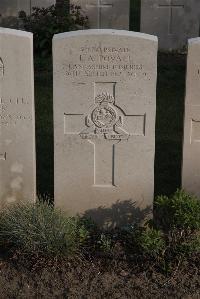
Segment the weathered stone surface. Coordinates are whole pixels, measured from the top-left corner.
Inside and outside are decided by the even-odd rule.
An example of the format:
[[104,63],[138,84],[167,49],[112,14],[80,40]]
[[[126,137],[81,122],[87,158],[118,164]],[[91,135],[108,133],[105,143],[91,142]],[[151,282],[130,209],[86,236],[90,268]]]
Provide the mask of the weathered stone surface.
[[1,1],[0,2],[0,12],[1,16],[11,16],[16,15],[17,7],[18,7],[17,0],[11,0],[9,4],[8,5],[8,0],[3,0]]
[[24,11],[27,15],[31,15],[29,14],[32,13],[32,7],[38,6],[39,7],[47,7],[52,5],[55,4],[55,0],[5,0],[0,0],[0,26],[3,27],[8,28],[23,29],[23,21],[18,18],[19,12]]
[[156,107],[157,37],[125,31],[109,30],[87,30],[82,31],[59,34],[54,37],[53,44],[54,72],[54,122],[55,154],[55,204],[73,215],[77,213],[85,214],[92,217],[101,224],[108,222],[115,222],[120,225],[124,222],[138,220],[150,209],[153,200],[154,186],[155,117]]
[[199,18],[200,0],[141,0],[141,32],[155,35],[159,37],[159,48],[163,50],[174,50],[181,49],[187,45],[188,38],[195,37],[199,35]]
[[23,10],[24,11],[28,14],[30,14],[31,10],[31,7],[36,7],[34,6],[41,7],[47,7],[53,5],[57,1],[53,0],[11,0],[1,0],[0,3],[0,13],[2,17],[8,17],[13,16],[17,17],[18,16],[18,12]]
[[5,204],[22,200],[27,200],[31,201],[35,199],[35,189],[36,181],[35,174],[36,170],[35,161],[35,137],[34,114],[34,94],[33,71],[33,39],[31,33],[20,31],[0,28],[0,207],[4,206]]
[[52,5],[55,5],[56,4],[56,0],[32,0],[32,7],[42,7],[46,8]]
[[200,196],[200,161],[199,157],[200,153],[200,92],[200,38],[199,38],[189,40],[188,50],[187,73],[186,91],[185,108],[184,136],[183,158],[182,177],[182,186],[185,190],[194,194]]
[[71,0],[71,3],[77,5],[81,6],[83,12],[89,19],[89,27],[95,29],[116,29],[129,30],[129,22],[130,4],[130,0],[75,0]]

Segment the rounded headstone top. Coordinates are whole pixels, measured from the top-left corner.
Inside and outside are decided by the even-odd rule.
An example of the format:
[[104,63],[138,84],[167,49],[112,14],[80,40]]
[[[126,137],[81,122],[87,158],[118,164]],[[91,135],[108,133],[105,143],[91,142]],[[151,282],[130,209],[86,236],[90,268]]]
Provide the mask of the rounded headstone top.
[[158,42],[158,38],[156,36],[138,32],[128,31],[124,30],[106,29],[89,29],[87,30],[81,30],[73,31],[62,33],[56,34],[54,35],[54,39],[63,39],[69,37],[83,36],[94,35],[113,35],[128,37],[132,37],[144,39],[153,41]]
[[32,38],[33,36],[34,35],[30,32],[19,30],[6,28],[0,27],[0,34],[11,35],[17,36],[26,37]]
[[198,43],[199,45],[200,41],[200,37],[196,37],[198,38],[192,38],[188,40],[188,43],[189,45],[196,44]]

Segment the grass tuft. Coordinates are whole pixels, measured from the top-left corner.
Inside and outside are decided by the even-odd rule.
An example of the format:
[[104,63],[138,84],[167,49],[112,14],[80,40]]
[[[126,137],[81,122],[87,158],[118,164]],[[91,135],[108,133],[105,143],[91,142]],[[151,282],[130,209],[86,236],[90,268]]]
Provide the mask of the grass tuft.
[[19,203],[6,208],[0,213],[0,245],[6,247],[19,249],[26,253],[39,255],[37,254],[52,256],[66,256],[71,255],[78,251],[79,247],[83,241],[83,236],[87,236],[87,231],[83,233],[84,227],[80,227],[78,218],[69,217],[64,213],[45,202],[39,202],[35,203]]

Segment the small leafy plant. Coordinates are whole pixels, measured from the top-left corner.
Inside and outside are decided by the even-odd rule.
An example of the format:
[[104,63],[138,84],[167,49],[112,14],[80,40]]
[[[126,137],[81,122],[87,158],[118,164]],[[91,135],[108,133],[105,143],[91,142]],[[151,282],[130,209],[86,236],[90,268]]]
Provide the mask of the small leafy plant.
[[147,227],[145,228],[136,235],[136,241],[141,253],[147,255],[149,255],[153,257],[157,257],[159,255],[165,250],[165,246],[166,246],[164,237],[162,232],[153,228]]
[[29,16],[21,12],[19,16],[23,23],[24,29],[33,33],[34,35],[34,45],[35,53],[43,57],[50,56],[52,49],[52,39],[54,34],[80,29],[87,28],[88,18],[81,13],[81,6],[71,5],[69,10],[66,5],[62,10],[58,9],[56,5],[53,5],[47,8],[43,8],[33,7],[33,13]]
[[189,255],[195,252],[200,252],[200,239],[199,235],[200,231],[200,200],[195,197],[188,194],[182,190],[177,190],[174,195],[170,197],[164,196],[159,196],[155,201],[155,210],[154,225],[165,232],[167,243],[167,255],[181,256],[183,257]]
[[111,237],[105,234],[106,233],[101,233],[100,236],[99,240],[97,241],[97,245],[99,245],[100,250],[101,250],[105,253],[111,253],[112,247],[112,241]]
[[200,200],[195,197],[188,194],[182,190],[177,190],[174,195],[170,197],[164,196],[160,196],[156,198],[155,203],[155,216],[156,224],[165,231],[168,231],[173,229],[177,229],[184,230],[184,229],[191,230],[196,230],[200,229]]

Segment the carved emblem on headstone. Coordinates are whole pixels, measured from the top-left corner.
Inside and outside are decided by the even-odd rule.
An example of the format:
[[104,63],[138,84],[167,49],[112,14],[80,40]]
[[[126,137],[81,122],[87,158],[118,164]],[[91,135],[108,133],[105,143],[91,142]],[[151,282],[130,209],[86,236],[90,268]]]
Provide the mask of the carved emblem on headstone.
[[95,100],[98,105],[98,107],[94,109],[91,115],[91,119],[95,125],[96,126],[100,128],[109,128],[116,124],[117,118],[117,114],[113,107],[109,106],[109,103],[113,104],[114,103],[114,99],[113,96],[105,94],[104,94],[97,96]]
[[109,140],[128,140],[129,136],[129,133],[122,129],[123,123],[123,114],[122,110],[115,105],[115,100],[114,96],[108,93],[101,93],[96,96],[95,101],[95,106],[88,115],[85,120],[85,123],[88,128],[84,130],[80,133],[80,137],[84,139],[95,139],[99,138]]

